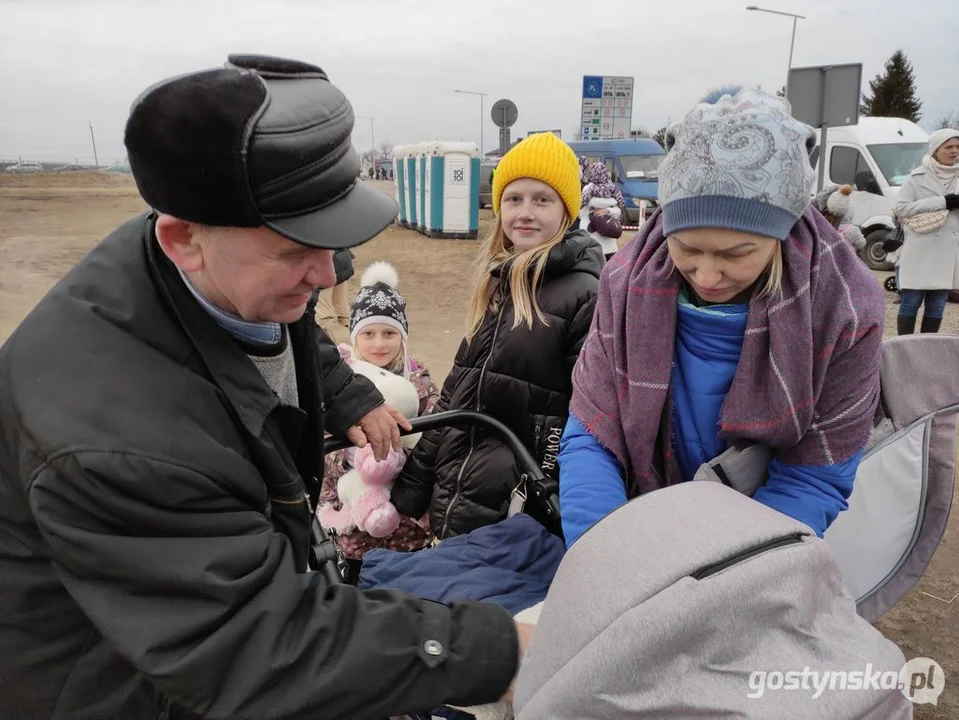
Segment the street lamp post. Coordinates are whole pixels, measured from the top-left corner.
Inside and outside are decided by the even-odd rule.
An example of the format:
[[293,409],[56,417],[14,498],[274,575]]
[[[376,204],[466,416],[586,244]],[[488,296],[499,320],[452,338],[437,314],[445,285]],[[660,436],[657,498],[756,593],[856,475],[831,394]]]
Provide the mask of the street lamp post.
[[481,158],[485,157],[484,152],[483,124],[485,119],[484,114],[484,98],[489,94],[475,91],[461,90],[453,90],[456,93],[476,95],[480,96],[481,115],[480,130],[480,154]]
[[756,11],[785,16],[792,18],[792,32],[787,71],[787,75],[785,89],[788,98],[789,78],[789,73],[791,69],[796,30],[797,19],[806,19],[805,16],[791,13],[762,8],[754,5],[746,6],[747,11]]
[[357,114],[356,119],[366,119],[370,121],[371,131],[371,158],[374,174],[376,174],[376,148],[375,143],[374,128],[373,124],[374,118],[369,116],[358,116]]

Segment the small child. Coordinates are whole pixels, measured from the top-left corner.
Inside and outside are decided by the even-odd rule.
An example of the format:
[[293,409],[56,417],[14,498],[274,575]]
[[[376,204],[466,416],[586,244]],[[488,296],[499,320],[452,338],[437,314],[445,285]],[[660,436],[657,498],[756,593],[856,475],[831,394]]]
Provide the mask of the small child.
[[580,216],[580,226],[586,230],[601,247],[607,261],[618,251],[617,239],[622,236],[623,230],[620,220],[624,203],[622,194],[618,188],[611,180],[606,166],[601,162],[595,162],[585,170],[584,179],[587,184],[583,187]]
[[[342,352],[408,378],[417,389],[420,399],[419,416],[429,414],[439,397],[439,391],[426,368],[413,359],[409,352],[406,301],[396,290],[399,280],[396,270],[388,263],[380,261],[371,264],[361,276],[361,287],[351,304],[350,329],[352,347],[340,345]],[[384,538],[375,538],[359,530],[333,536],[333,540],[345,560],[344,581],[354,585],[358,579],[360,566],[367,550],[377,548],[410,551],[421,549],[431,544],[432,538],[427,515],[418,520],[404,516],[395,532]],[[336,512],[343,507],[337,494],[337,480],[350,469],[346,451],[327,454],[319,506],[329,503]]]
[[813,204],[827,220],[857,252],[865,247],[866,241],[860,229],[852,223],[850,212],[851,206],[851,195],[856,189],[849,185],[830,185],[814,197]]

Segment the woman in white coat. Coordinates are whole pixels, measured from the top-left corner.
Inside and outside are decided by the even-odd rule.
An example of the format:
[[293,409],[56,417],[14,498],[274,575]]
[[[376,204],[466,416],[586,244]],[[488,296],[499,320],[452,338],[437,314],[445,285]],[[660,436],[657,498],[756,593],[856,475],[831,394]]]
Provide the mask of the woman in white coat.
[[959,130],[941,129],[931,134],[929,142],[929,152],[901,188],[894,212],[904,226],[905,238],[899,263],[899,280],[902,293],[898,319],[898,335],[914,333],[920,305],[925,304],[920,332],[933,334],[939,330],[950,291],[959,288],[959,163]]

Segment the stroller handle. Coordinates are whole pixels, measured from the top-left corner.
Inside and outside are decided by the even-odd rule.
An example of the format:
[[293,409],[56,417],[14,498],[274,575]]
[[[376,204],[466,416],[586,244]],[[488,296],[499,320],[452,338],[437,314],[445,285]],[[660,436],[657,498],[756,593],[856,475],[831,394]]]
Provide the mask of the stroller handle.
[[[399,430],[402,436],[424,432],[443,427],[481,426],[492,432],[509,446],[529,480],[544,482],[547,478],[528,449],[504,423],[486,414],[471,410],[452,410],[410,419],[411,431]],[[351,441],[344,439],[328,439],[323,447],[325,453],[341,450],[352,446]]]
[[[542,505],[543,509],[552,521],[558,522],[560,517],[557,482],[546,476],[529,450],[504,423],[486,414],[471,410],[451,410],[410,419],[411,431],[400,430],[403,436],[445,427],[481,426],[494,434],[511,449],[523,473],[527,489]],[[336,553],[332,543],[314,514],[313,523],[313,559],[316,566],[323,571],[331,582],[337,582],[339,577],[336,568]],[[350,440],[339,438],[327,438],[324,443],[324,454],[352,447]]]

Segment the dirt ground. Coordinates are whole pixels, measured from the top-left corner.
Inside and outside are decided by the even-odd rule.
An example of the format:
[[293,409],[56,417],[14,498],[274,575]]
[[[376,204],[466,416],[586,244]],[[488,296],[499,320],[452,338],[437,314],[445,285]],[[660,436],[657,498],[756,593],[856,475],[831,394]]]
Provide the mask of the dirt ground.
[[[0,176],[0,344],[4,341],[45,292],[108,232],[125,219],[146,208],[128,176],[93,173]],[[357,273],[351,284],[355,291],[361,271],[374,260],[389,260],[400,271],[400,289],[407,299],[412,351],[441,382],[448,372],[461,337],[468,295],[468,274],[478,243],[464,240],[435,240],[394,226],[357,250]],[[957,511],[925,577],[907,598],[877,623],[880,630],[900,645],[907,658],[925,656],[934,659],[945,669],[947,681],[938,706],[918,706],[915,717],[924,720],[959,718],[959,515]],[[942,331],[959,333],[959,305],[949,304]],[[895,335],[895,317],[898,307],[887,294],[886,336]],[[489,210],[481,213],[481,232],[490,221]],[[392,183],[372,182],[385,192],[392,193]],[[890,273],[876,273],[878,281]]]

